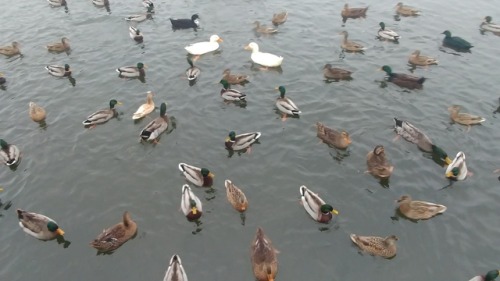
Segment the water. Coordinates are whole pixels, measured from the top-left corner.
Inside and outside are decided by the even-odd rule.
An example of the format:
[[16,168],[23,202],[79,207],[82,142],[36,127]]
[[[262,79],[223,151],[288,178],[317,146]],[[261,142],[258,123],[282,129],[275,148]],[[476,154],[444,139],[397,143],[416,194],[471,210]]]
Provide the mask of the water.
[[[258,226],[262,226],[280,252],[278,280],[417,280],[464,280],[497,267],[495,245],[499,236],[496,203],[500,199],[497,176],[491,172],[498,168],[498,115],[492,114],[498,106],[497,66],[500,61],[495,50],[500,38],[477,30],[482,18],[489,14],[498,22],[500,18],[494,1],[459,2],[453,1],[406,3],[422,9],[422,17],[393,20],[395,1],[349,3],[352,7],[370,5],[367,19],[349,20],[343,28],[340,12],[345,2],[302,1],[185,1],[177,2],[157,1],[155,19],[138,24],[146,39],[141,45],[129,38],[125,16],[144,11],[140,1],[111,1],[110,14],[88,1],[68,1],[68,13],[62,8],[51,8],[46,1],[24,1],[2,6],[2,45],[20,41],[24,57],[0,58],[0,69],[8,79],[7,88],[0,92],[2,138],[17,145],[23,152],[23,160],[15,172],[4,167],[0,170],[1,200],[13,202],[9,209],[0,211],[0,272],[1,280],[162,280],[170,257],[179,253],[190,280],[253,280],[248,248]],[[423,130],[452,157],[461,149],[474,176],[440,191],[447,183],[443,170],[413,145],[402,140],[393,143],[393,117],[405,118]],[[186,220],[179,210],[183,179],[176,166],[179,162],[208,167],[216,176],[213,194],[197,187],[195,191],[202,199],[204,211],[199,228]],[[147,90],[156,91],[155,102],[168,101],[167,114],[175,119],[176,127],[162,137],[158,146],[138,144],[138,135],[149,119],[134,123],[130,116],[145,99]],[[384,74],[376,70],[386,63],[396,72],[408,73],[407,57],[416,49],[439,60],[441,65],[412,70],[414,74],[428,77],[423,90],[406,91],[394,85],[379,86]],[[58,221],[71,245],[37,241],[23,233],[17,223],[16,207],[45,214]],[[139,226],[138,235],[111,255],[100,256],[88,245],[103,229],[117,223],[126,209]],[[402,194],[448,206],[445,214],[417,224],[401,218],[393,219],[396,199]],[[360,254],[349,238],[350,233],[385,236],[392,234],[399,236],[397,257],[389,261]],[[299,203],[299,186],[305,184],[341,212],[324,232],[321,225],[310,219]],[[224,39],[220,53],[205,55],[195,63],[203,72],[193,87],[183,77],[187,65],[184,45],[205,40],[215,33]],[[248,103],[244,108],[222,102],[219,81],[225,68],[251,75],[251,83],[240,89],[247,93]],[[381,143],[395,168],[387,188],[364,172],[366,153]],[[251,154],[228,156],[222,142],[229,131],[262,131],[261,143],[254,146]],[[314,122],[349,131],[353,142],[347,152],[338,152],[317,141]],[[253,40],[265,51],[285,56],[282,72],[260,71],[251,65],[250,53],[242,48]],[[106,107],[112,97],[122,102],[120,117],[89,131],[80,123],[93,111]],[[304,114],[283,123],[274,109],[275,87],[282,85]],[[229,178],[245,192],[250,204],[243,227],[238,213],[227,202],[223,182]],[[488,120],[467,132],[464,126],[450,124],[447,107],[459,103],[465,111],[484,116]],[[255,19],[269,25],[272,14],[285,9],[289,11],[289,19],[274,36],[258,36],[251,31]],[[439,50],[445,29],[475,45],[470,54],[453,55]],[[115,68],[140,62],[148,64],[146,82],[118,79]],[[327,63],[354,71],[352,81],[325,84],[321,68]],[[203,28],[195,32],[191,30],[171,31],[168,17],[188,17],[199,12]],[[340,52],[341,30],[369,48],[363,55]],[[44,106],[48,113],[46,128],[41,128],[27,117],[29,100]],[[51,77],[44,69],[45,64],[71,64],[75,86],[67,79]],[[375,40],[380,20],[402,35],[400,45]],[[72,53],[50,54],[43,46],[65,36],[71,40]],[[159,115],[159,108],[151,116]]]

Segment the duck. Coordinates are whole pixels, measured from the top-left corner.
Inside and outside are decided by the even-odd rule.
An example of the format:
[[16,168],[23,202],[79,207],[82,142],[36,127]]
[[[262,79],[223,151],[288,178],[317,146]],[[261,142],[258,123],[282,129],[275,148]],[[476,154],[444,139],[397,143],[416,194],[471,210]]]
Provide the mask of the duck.
[[45,120],[46,116],[46,112],[44,108],[40,106],[33,102],[30,102],[29,105],[29,115],[32,120],[36,122],[41,122]]
[[225,184],[227,199],[234,209],[241,213],[247,210],[248,206],[248,201],[245,195],[242,190],[232,183],[232,181],[226,178],[225,183]]
[[299,189],[301,196],[301,203],[309,215],[315,220],[321,223],[328,223],[333,217],[333,215],[337,215],[340,213],[330,205],[325,203],[323,199],[319,197],[319,195],[309,190],[306,186],[302,185]]
[[359,8],[349,8],[349,5],[346,3],[344,6],[343,10],[341,11],[341,15],[343,19],[344,23],[347,19],[348,18],[354,18],[352,19],[359,18],[364,18],[366,17],[366,13],[369,7]]
[[188,281],[187,275],[183,267],[181,259],[178,255],[175,254],[171,257],[168,268],[165,274],[163,281]]
[[147,124],[140,133],[141,141],[152,141],[156,144],[158,144],[158,137],[164,132],[165,132],[169,125],[168,118],[166,114],[166,104],[164,101],[160,106],[160,116],[154,119]]
[[100,7],[109,6],[109,0],[92,0],[92,3],[95,5]]
[[385,154],[385,148],[381,145],[377,145],[374,149],[367,154],[367,168],[368,168],[367,172],[378,178],[384,179],[385,178],[389,178],[393,171],[394,167],[388,161]]
[[190,185],[184,184],[182,187],[181,210],[189,221],[193,221],[197,220],[201,217],[203,212],[202,208],[202,204],[199,198],[194,194],[189,186]]
[[460,113],[461,107],[457,105],[453,105],[448,108],[450,115],[451,120],[456,123],[468,126],[468,130],[469,130],[471,125],[474,125],[479,124],[485,121],[486,119],[482,117],[474,115],[467,113]]
[[272,22],[274,25],[278,25],[282,24],[286,22],[288,16],[288,12],[286,11],[285,11],[278,13],[274,13],[272,18]]
[[429,219],[439,214],[444,213],[447,209],[447,207],[443,205],[424,201],[418,201],[414,200],[408,195],[403,195],[396,201],[399,205],[398,209],[404,216],[410,219],[417,220],[422,220]]
[[486,275],[481,275],[475,276],[468,281],[493,281],[499,276],[500,272],[499,270],[491,270],[487,272]]
[[230,85],[229,84],[226,80],[222,79],[219,83],[223,85],[223,87],[220,92],[220,94],[223,99],[227,101],[245,101],[246,99],[246,94],[234,89],[230,89]]
[[423,66],[432,65],[437,65],[439,61],[434,58],[428,56],[420,55],[420,50],[415,50],[410,56],[408,60],[409,63],[415,65]]
[[386,236],[388,237],[367,236],[363,236],[354,234],[350,234],[351,240],[362,250],[372,255],[379,256],[386,258],[391,258],[395,256],[397,252],[397,247],[396,242],[398,239],[398,237],[394,235]]
[[56,7],[67,6],[67,4],[66,0],[47,0],[49,4],[50,5]]
[[443,45],[451,48],[457,51],[470,51],[470,50],[473,46],[467,41],[457,36],[452,36],[451,32],[447,30],[445,30],[442,34],[446,35],[445,36],[443,40]]
[[88,118],[81,123],[85,126],[91,126],[91,128],[95,127],[97,124],[101,124],[106,122],[112,118],[116,116],[117,113],[115,107],[117,105],[121,105],[121,103],[114,99],[113,99],[109,101],[109,108],[101,109],[88,116]]
[[47,45],[46,48],[49,50],[47,51],[56,52],[61,52],[68,51],[70,48],[69,39],[66,37],[62,37],[61,42],[52,43]]
[[351,76],[352,72],[344,69],[339,68],[335,68],[330,64],[326,64],[323,68],[323,73],[325,78],[329,79],[340,80],[347,80],[351,79]]
[[151,5],[147,7],[147,9],[146,13],[131,15],[125,18],[125,20],[130,21],[137,22],[141,22],[146,20],[147,19],[151,19],[152,17],[152,13],[154,13],[153,8],[154,10],[154,6]]
[[209,40],[209,42],[200,42],[191,44],[185,47],[185,49],[189,54],[196,55],[200,55],[215,51],[220,48],[219,47],[219,43],[223,42],[223,40],[217,35],[212,35]]
[[2,85],[6,83],[7,82],[5,76],[4,78],[4,74],[2,73],[0,73],[0,85]]
[[349,135],[346,131],[338,131],[333,129],[326,126],[320,122],[316,122],[317,133],[317,137],[321,139],[325,143],[336,148],[341,149],[347,149],[352,142]]
[[394,118],[395,124],[395,132],[409,142],[416,144],[418,148],[425,152],[429,152],[443,161],[448,165],[452,162],[445,151],[441,148],[433,144],[429,137],[425,133],[415,126],[409,122],[405,120],[401,120],[397,118]]
[[56,65],[47,65],[45,68],[48,72],[50,74],[57,77],[66,77],[71,76],[72,71],[71,70],[69,64],[65,64],[64,66]]
[[420,15],[420,11],[417,9],[416,8],[404,5],[402,2],[399,2],[396,6],[396,13],[403,16],[416,16]]
[[255,21],[254,24],[254,28],[253,30],[258,33],[269,34],[277,33],[279,31],[275,28],[266,26],[267,25],[261,25],[259,21]]
[[258,44],[254,42],[250,42],[245,48],[245,50],[248,50],[252,51],[251,56],[251,60],[255,63],[261,65],[265,67],[280,67],[283,61],[283,57],[279,56],[269,53],[260,52]]
[[225,147],[230,150],[237,151],[242,150],[249,149],[253,143],[257,142],[261,135],[261,132],[255,132],[245,133],[237,135],[234,131],[230,131],[227,138],[225,140]]
[[143,34],[142,33],[139,29],[132,26],[130,26],[129,29],[129,34],[130,38],[138,42],[142,42],[144,38]]
[[177,29],[187,29],[192,28],[196,30],[199,26],[199,15],[197,14],[193,14],[190,19],[180,19],[170,18],[171,26],[172,24],[172,29],[176,30]]
[[22,228],[24,232],[40,240],[46,241],[55,239],[59,236],[63,236],[65,233],[58,225],[56,221],[44,215],[32,212],[25,211],[21,209],[17,209],[17,213],[19,221],[19,226]]
[[119,77],[137,78],[138,77],[145,77],[145,71],[146,65],[145,65],[141,62],[140,62],[135,65],[137,66],[126,66],[118,68],[115,70],[119,73]]
[[465,180],[468,174],[468,172],[465,160],[465,154],[461,151],[459,151],[454,159],[451,164],[449,164],[446,170],[445,175],[447,178],[454,180]]
[[361,52],[365,50],[366,49],[362,44],[352,41],[348,40],[348,32],[346,31],[342,31],[340,34],[344,36],[343,40],[341,44],[341,48],[346,51],[353,52]]
[[144,117],[150,113],[155,109],[155,104],[153,100],[154,93],[152,91],[148,91],[147,93],[146,102],[147,103],[143,104],[137,109],[135,113],[133,113],[132,119],[135,120],[139,119]]
[[500,25],[490,22],[492,21],[492,17],[490,16],[486,16],[480,26],[481,29],[483,30],[490,31],[496,33],[500,33]]
[[395,31],[388,29],[386,29],[384,21],[379,23],[380,28],[378,32],[379,39],[380,38],[381,38],[393,41],[397,41],[401,38],[400,37]]
[[20,151],[17,146],[8,143],[4,140],[0,138],[0,162],[8,166],[14,166],[19,163],[20,157]]
[[422,89],[424,83],[426,79],[425,77],[419,77],[411,75],[400,73],[393,73],[391,67],[385,65],[380,69],[385,72],[386,72],[387,76],[387,81],[391,82],[401,87],[409,89]]
[[222,79],[226,81],[230,84],[243,84],[249,82],[248,79],[249,78],[247,75],[235,74],[231,74],[231,70],[228,68],[224,70]]
[[123,215],[122,221],[104,230],[89,244],[94,248],[103,253],[111,252],[117,249],[130,239],[134,237],[137,231],[137,226],[136,222],[132,220],[129,212],[125,211]]
[[15,42],[12,42],[11,46],[1,46],[0,49],[0,54],[2,54],[11,57],[9,56],[20,55],[21,53],[20,49],[20,45],[18,42],[14,41]]
[[278,266],[277,253],[280,253],[273,246],[271,241],[264,233],[263,229],[258,226],[255,237],[251,244],[251,259],[253,272],[255,277],[257,281],[274,281],[278,270]]
[[183,163],[179,163],[178,167],[179,169],[183,174],[186,179],[187,180],[197,186],[202,187],[211,187],[213,184],[214,173],[213,175],[207,168],[201,168]]
[[201,71],[198,67],[194,66],[192,59],[188,57],[187,59],[188,63],[191,66],[185,71],[188,80],[191,81],[193,81],[197,79],[201,72]]
[[280,96],[276,99],[276,106],[278,110],[282,112],[282,121],[286,120],[287,115],[298,116],[302,113],[292,100],[287,97],[285,97],[286,90],[284,86],[280,86],[276,89],[280,92]]

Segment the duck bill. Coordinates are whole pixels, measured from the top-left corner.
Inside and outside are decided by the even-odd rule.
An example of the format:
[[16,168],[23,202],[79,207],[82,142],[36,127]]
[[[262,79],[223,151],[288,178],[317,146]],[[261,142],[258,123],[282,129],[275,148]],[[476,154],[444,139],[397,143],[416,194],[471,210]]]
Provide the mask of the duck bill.
[[448,172],[444,175],[448,178],[453,177],[453,173],[451,171],[449,172]]
[[221,39],[220,37],[217,41],[218,43],[222,43],[223,41],[222,37]]
[[251,50],[250,46],[248,45],[247,45],[243,48],[246,50]]
[[60,228],[59,227],[56,231],[57,234],[61,236],[62,236],[66,233]]
[[334,210],[331,211],[332,214],[338,215],[340,213],[338,211],[334,209]]
[[122,105],[124,104],[118,101],[117,104],[118,105]]
[[215,176],[213,173],[209,172],[208,176],[212,178],[216,177]]
[[196,207],[192,207],[191,210],[191,211],[195,216],[197,213],[197,208]]
[[449,157],[446,157],[445,160],[446,164],[449,165],[453,162],[452,161]]

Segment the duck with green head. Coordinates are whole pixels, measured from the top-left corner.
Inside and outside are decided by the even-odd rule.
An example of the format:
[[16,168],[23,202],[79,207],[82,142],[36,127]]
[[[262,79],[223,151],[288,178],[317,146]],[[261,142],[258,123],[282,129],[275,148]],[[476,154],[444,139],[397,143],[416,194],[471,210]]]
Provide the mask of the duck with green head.
[[466,52],[471,50],[470,49],[474,46],[467,41],[457,36],[452,36],[451,32],[447,30],[446,30],[441,34],[445,34],[445,38],[443,40],[443,45],[447,47],[449,47],[457,51],[462,51]]
[[398,41],[400,38],[400,36],[394,31],[390,29],[387,29],[384,22],[380,22],[379,24],[380,28],[378,32],[378,34],[379,38],[394,41]]
[[87,119],[82,122],[83,125],[87,126],[91,126],[91,128],[95,127],[97,124],[101,124],[106,122],[112,118],[116,116],[117,113],[115,107],[116,105],[120,105],[123,104],[114,99],[113,99],[109,101],[109,108],[101,109],[88,116]]
[[221,97],[225,100],[228,101],[245,101],[246,99],[246,94],[234,89],[230,89],[230,85],[225,79],[221,79],[219,83],[223,85],[223,87],[220,92]]
[[459,151],[456,156],[454,160],[449,164],[444,175],[448,178],[452,180],[465,180],[468,175],[470,175],[467,168],[465,160],[465,154],[461,151]]
[[315,220],[322,223],[328,223],[333,217],[333,215],[337,215],[340,213],[330,205],[325,203],[325,201],[319,197],[319,195],[309,190],[306,186],[302,185],[299,189],[301,196],[301,203],[309,215]]
[[119,73],[119,77],[137,78],[138,77],[145,77],[145,71],[146,65],[145,65],[141,62],[140,62],[135,65],[137,66],[126,66],[118,68],[115,70]]
[[46,241],[54,239],[58,236],[63,236],[64,232],[58,225],[54,220],[44,215],[32,212],[28,212],[20,209],[17,209],[19,224],[23,231],[32,236],[38,239]]
[[186,76],[188,80],[189,81],[193,81],[197,79],[201,72],[201,71],[198,67],[194,66],[192,59],[189,56],[187,59],[188,63],[190,66],[186,71]]
[[144,128],[141,132],[140,137],[141,137],[141,141],[153,141],[156,145],[158,142],[158,137],[167,129],[169,124],[168,122],[168,118],[166,114],[166,104],[167,103],[163,102],[160,107],[160,116],[149,122]]
[[480,275],[476,276],[469,280],[470,281],[494,281],[499,276],[500,272],[499,270],[489,270],[486,275]]
[[237,135],[234,131],[230,131],[225,141],[225,147],[230,150],[238,151],[240,150],[249,149],[252,144],[256,142],[260,138],[261,134],[260,132],[255,132],[245,133]]
[[289,115],[294,116],[298,116],[302,113],[299,109],[291,99],[287,97],[285,97],[286,90],[284,86],[280,86],[276,89],[280,92],[280,96],[276,99],[276,106],[281,113],[282,111],[282,121],[286,120],[288,114]]
[[391,82],[401,87],[409,89],[421,89],[423,86],[424,81],[425,83],[426,78],[400,73],[396,73],[392,72],[392,70],[390,66],[385,65],[380,69],[385,72],[386,72],[387,76],[387,81]]
[[8,166],[12,166],[18,164],[20,159],[20,151],[16,146],[12,144],[8,144],[5,140],[1,139],[0,140],[0,162]]
[[499,34],[500,32],[500,25],[490,22],[492,21],[492,17],[490,16],[486,16],[483,22],[481,23],[480,27],[483,31],[484,30]]
[[213,174],[206,168],[201,168],[183,163],[179,163],[178,167],[188,181],[200,187],[211,187],[213,184],[213,180],[214,174]]
[[202,215],[203,210],[202,209],[202,204],[200,199],[194,194],[189,186],[190,185],[184,184],[182,188],[181,209],[188,220],[193,221],[199,219]]
[[56,65],[48,65],[45,67],[49,74],[50,74],[57,77],[66,77],[71,76],[72,71],[71,70],[69,64],[65,64],[64,66]]

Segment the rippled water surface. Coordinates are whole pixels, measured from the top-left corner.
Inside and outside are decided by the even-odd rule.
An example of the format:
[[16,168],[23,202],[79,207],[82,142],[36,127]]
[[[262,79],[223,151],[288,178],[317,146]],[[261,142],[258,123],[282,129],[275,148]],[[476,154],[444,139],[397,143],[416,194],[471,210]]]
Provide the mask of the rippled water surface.
[[[344,1],[156,1],[155,19],[138,24],[146,39],[142,45],[130,40],[125,16],[145,11],[140,1],[110,1],[110,13],[88,1],[68,0],[68,8],[51,8],[45,0],[15,1],[2,7],[1,45],[17,40],[22,46],[23,57],[0,58],[0,70],[8,79],[7,87],[0,91],[0,137],[22,149],[23,160],[15,172],[4,166],[0,171],[1,200],[13,205],[0,211],[0,272],[1,280],[162,280],[171,255],[179,253],[190,280],[253,280],[249,250],[257,226],[261,226],[280,252],[278,280],[463,280],[498,267],[499,218],[497,208],[500,197],[498,175],[491,173],[500,167],[498,141],[500,134],[498,118],[498,56],[499,37],[479,31],[479,24],[487,14],[500,21],[500,11],[495,1],[416,1],[408,4],[422,9],[422,17],[394,19],[394,1],[350,2],[351,7],[371,5],[366,19],[348,20],[344,27],[340,15]],[[409,120],[452,156],[463,150],[473,176],[442,190],[449,182],[444,178],[444,170],[414,145],[403,140],[393,142],[393,116]],[[179,210],[183,179],[176,165],[180,162],[207,167],[215,174],[214,193],[198,187],[193,191],[202,198],[204,212],[199,227],[187,221]],[[130,115],[144,102],[146,90],[154,91],[156,104],[167,101],[167,113],[176,125],[155,145],[139,145],[138,134],[150,119],[133,122]],[[69,243],[41,242],[25,234],[17,224],[16,208],[42,213],[55,219],[65,231]],[[99,255],[88,245],[103,229],[117,223],[126,209],[139,226],[138,235],[111,255]],[[395,200],[403,194],[448,206],[446,213],[430,220],[417,223],[395,216]],[[348,237],[350,233],[381,236],[398,235],[398,255],[390,261],[359,253]],[[299,204],[299,185],[306,185],[341,212],[327,227],[313,221]],[[196,64],[202,72],[196,84],[190,87],[185,77],[187,44],[206,40],[214,33],[225,39],[218,53],[204,55]],[[219,95],[221,74],[225,68],[250,75],[250,83],[237,88],[247,93],[247,107],[224,103]],[[381,143],[395,169],[388,185],[383,185],[365,173],[367,153]],[[254,146],[251,154],[229,156],[222,143],[229,130],[262,132],[260,143]],[[347,151],[339,151],[319,143],[313,124],[319,121],[350,133],[353,142]],[[392,84],[382,84],[384,73],[376,70],[386,63],[395,71],[428,77],[423,90],[405,91]],[[282,71],[262,71],[251,64],[250,53],[242,48],[253,40],[265,51],[284,56]],[[250,203],[244,226],[226,199],[224,180],[229,179],[244,190]],[[119,117],[88,131],[81,123],[90,113],[106,106],[111,98],[121,101]],[[274,109],[275,87],[282,85],[304,114],[282,122]],[[466,132],[466,127],[450,123],[447,108],[456,103],[466,111],[483,116],[488,120]],[[269,25],[272,14],[287,9],[289,20],[279,27],[279,34],[258,37],[251,29],[255,19]],[[454,53],[440,47],[445,29],[473,43],[472,53]],[[114,69],[141,61],[148,65],[146,81],[119,79]],[[326,83],[321,72],[325,62],[353,71],[353,81]],[[202,29],[172,31],[168,17],[189,17],[194,13],[200,14]],[[439,59],[439,66],[411,69],[406,60],[414,49]],[[342,29],[369,48],[362,54],[341,53],[340,46]],[[46,73],[44,65],[69,63],[73,69],[74,87],[67,78],[55,78]],[[380,20],[403,36],[398,44],[378,41],[375,37]],[[44,106],[48,113],[45,129],[28,119],[29,100]],[[65,36],[71,40],[72,53],[51,54],[43,46]],[[159,116],[158,107],[151,117]]]

